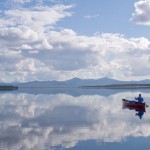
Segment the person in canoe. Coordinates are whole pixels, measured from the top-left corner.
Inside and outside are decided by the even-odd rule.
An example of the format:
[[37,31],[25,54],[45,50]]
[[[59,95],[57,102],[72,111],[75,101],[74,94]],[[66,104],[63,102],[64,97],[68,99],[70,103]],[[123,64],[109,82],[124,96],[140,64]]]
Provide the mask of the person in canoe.
[[140,96],[136,98],[135,96],[135,100],[136,100],[140,103],[142,103],[144,101],[141,95],[141,94],[138,95]]

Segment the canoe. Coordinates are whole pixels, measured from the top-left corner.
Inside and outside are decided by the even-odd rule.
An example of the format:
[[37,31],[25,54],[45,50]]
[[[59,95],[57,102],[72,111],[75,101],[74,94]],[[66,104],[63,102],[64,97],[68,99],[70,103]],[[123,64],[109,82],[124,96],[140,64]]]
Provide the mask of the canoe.
[[145,112],[147,106],[148,108],[148,106],[145,102],[141,103],[133,100],[131,101],[132,100],[122,99],[123,105],[123,109],[128,108],[129,109],[133,109],[137,111],[144,111]]

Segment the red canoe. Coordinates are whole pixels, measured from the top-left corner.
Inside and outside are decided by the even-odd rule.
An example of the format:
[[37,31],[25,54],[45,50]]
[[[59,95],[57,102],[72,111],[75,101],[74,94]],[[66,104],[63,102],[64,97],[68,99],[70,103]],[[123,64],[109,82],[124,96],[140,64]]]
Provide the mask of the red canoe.
[[133,109],[137,111],[140,111],[141,110],[145,112],[146,108],[147,107],[149,106],[145,104],[147,103],[140,103],[136,101],[132,101],[124,99],[122,99],[123,105],[123,109],[128,108],[129,109]]

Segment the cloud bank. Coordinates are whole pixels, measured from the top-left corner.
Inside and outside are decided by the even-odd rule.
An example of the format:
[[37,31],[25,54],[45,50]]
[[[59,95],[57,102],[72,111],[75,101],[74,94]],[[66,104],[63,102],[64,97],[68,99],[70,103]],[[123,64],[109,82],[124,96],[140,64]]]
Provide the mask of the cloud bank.
[[[1,81],[9,82],[14,81],[44,80],[63,80],[75,77],[84,78],[94,78],[107,77],[119,79],[131,79],[149,78],[149,72],[150,68],[149,64],[150,48],[150,41],[144,37],[136,38],[127,38],[123,35],[119,34],[105,33],[96,34],[92,36],[78,35],[73,29],[63,28],[58,24],[68,18],[73,16],[72,8],[76,6],[70,4],[68,5],[55,3],[50,6],[42,0],[41,3],[29,0],[20,0],[16,2],[20,4],[16,7],[10,7],[9,9],[5,9],[0,12],[1,17],[0,20],[0,44],[1,48],[0,53],[0,69]],[[32,8],[25,6],[31,4]],[[135,6],[138,7],[139,3]]]

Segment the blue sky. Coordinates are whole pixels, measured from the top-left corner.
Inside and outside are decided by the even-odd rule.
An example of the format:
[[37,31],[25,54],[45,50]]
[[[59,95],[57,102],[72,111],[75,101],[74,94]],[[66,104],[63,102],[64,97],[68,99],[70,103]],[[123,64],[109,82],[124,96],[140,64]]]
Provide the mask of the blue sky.
[[149,15],[150,11],[150,0],[129,0],[123,1],[117,0],[111,1],[95,0],[91,1],[75,0],[2,0],[0,3],[0,43],[1,47],[0,54],[0,68],[0,81],[9,82],[15,81],[48,80],[65,80],[76,77],[83,78],[96,78],[107,77],[122,80],[131,80],[150,79],[150,36],[149,32],[150,24],[150,19]]
[[68,19],[67,23],[64,23],[63,25],[73,29],[77,32],[82,33],[80,34],[92,35],[96,32],[100,32],[100,33],[104,32],[121,33],[122,31],[123,35],[125,32],[128,33],[128,31],[126,28],[130,29],[132,25],[129,20],[133,11],[133,5],[127,1],[123,1],[123,2],[118,0],[110,1],[105,1],[95,0],[93,1],[87,1],[86,3],[83,1],[79,1],[74,9],[75,13],[72,17]]
[[112,1],[107,0],[105,1],[99,0],[87,1],[85,4],[85,1],[81,1],[81,0],[74,4],[77,5],[73,8],[73,12],[75,12],[71,18],[64,19],[59,25],[62,27],[67,28],[65,27],[70,28],[77,32],[77,33],[87,35],[93,35],[98,32],[99,33],[118,33],[123,34],[128,37],[134,37],[141,36],[150,37],[148,33],[149,31],[149,27],[144,27],[136,25],[130,21],[130,18],[132,18],[132,13],[134,13],[134,6],[135,0],[133,1],[129,0],[123,1],[116,0]]

